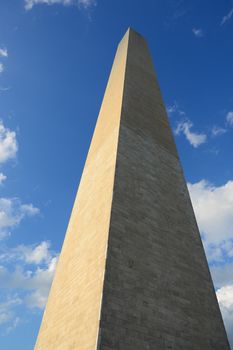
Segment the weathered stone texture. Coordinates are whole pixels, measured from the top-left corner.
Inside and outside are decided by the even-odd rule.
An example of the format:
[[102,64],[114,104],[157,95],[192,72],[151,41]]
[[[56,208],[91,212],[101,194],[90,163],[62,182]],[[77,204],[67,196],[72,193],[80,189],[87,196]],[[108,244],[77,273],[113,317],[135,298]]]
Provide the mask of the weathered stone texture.
[[119,46],[93,138],[77,196],[36,346],[37,350],[174,350],[230,350],[227,339],[188,192],[152,63],[145,40],[138,34],[129,29]]

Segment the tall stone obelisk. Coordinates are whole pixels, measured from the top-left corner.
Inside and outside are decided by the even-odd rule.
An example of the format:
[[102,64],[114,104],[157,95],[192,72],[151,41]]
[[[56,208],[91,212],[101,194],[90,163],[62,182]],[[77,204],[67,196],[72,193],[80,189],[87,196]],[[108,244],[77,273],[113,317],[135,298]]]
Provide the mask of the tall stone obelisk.
[[229,346],[188,192],[158,84],[146,43],[142,36],[129,29],[119,45],[117,51],[88,155],[63,246],[35,349],[40,350],[197,350],[229,350]]

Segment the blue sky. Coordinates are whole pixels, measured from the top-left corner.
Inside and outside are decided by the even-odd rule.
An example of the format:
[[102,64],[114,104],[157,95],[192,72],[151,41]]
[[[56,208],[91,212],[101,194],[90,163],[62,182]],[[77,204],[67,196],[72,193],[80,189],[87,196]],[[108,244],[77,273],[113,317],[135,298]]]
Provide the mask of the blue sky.
[[0,7],[0,267],[0,348],[6,350],[32,350],[36,338],[46,300],[86,156],[117,45],[130,25],[147,38],[176,140],[189,189],[209,262],[225,324],[233,347],[233,164],[232,160],[233,138],[233,2],[229,0],[134,0],[10,0],[1,0]]

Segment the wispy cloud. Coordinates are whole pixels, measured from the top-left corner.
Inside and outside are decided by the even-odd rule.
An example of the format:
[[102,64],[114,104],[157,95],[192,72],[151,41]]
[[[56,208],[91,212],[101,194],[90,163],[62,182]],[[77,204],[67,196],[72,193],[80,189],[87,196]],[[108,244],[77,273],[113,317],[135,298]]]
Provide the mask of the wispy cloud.
[[11,88],[10,87],[6,87],[0,86],[0,92],[5,92],[10,90]]
[[0,173],[0,185],[4,184],[3,183],[7,178],[7,176],[2,173]]
[[4,163],[10,159],[15,158],[16,155],[18,150],[18,146],[16,138],[16,133],[13,131],[5,127],[2,121],[0,119],[0,163]]
[[206,134],[193,132],[191,130],[193,126],[193,124],[190,120],[186,119],[185,121],[179,122],[175,130],[175,134],[179,136],[182,132],[183,133],[190,144],[195,148],[199,147],[201,144],[205,143],[207,139],[207,135]]
[[228,125],[233,126],[233,111],[231,111],[227,113],[226,117],[226,121]]
[[95,0],[78,0],[78,4],[79,6],[85,8],[83,9],[88,9],[92,7],[97,5],[97,1]]
[[6,301],[1,302],[0,305],[0,325],[6,325],[6,328],[5,333],[8,334],[14,329],[16,328],[20,320],[18,316],[16,316],[15,312],[15,308],[22,304],[22,300],[16,295],[14,296],[7,296],[5,300]]
[[58,4],[66,6],[77,6],[86,10],[90,9],[91,7],[96,6],[97,3],[96,0],[25,0],[25,8],[26,10],[30,10],[36,5],[42,4],[51,5]]
[[211,132],[213,137],[214,135],[214,137],[219,136],[225,134],[227,131],[227,129],[221,127],[214,125],[216,126],[213,126]]
[[[0,57],[4,58],[8,57],[8,52],[6,48],[0,48]],[[2,62],[0,62],[0,75],[4,70],[4,66]]]
[[193,28],[192,31],[195,37],[200,38],[204,36],[204,33],[202,29],[201,28],[197,29],[199,28]]
[[3,63],[0,62],[0,74],[4,71],[4,67]]
[[167,113],[171,115],[171,114],[175,113],[181,116],[184,116],[185,114],[186,113],[182,110],[177,102],[178,101],[174,101],[174,103],[173,104],[168,106],[167,109]]
[[229,111],[226,116],[225,121],[225,127],[218,126],[214,125],[211,130],[211,134],[213,137],[220,136],[226,133],[229,129],[229,127],[233,127],[233,111]]
[[8,335],[10,333],[16,329],[21,321],[20,318],[21,317],[15,316],[12,320],[12,321],[8,327],[7,328],[5,333]]
[[8,57],[8,52],[6,48],[0,48],[0,57]]
[[221,25],[223,25],[231,19],[233,15],[233,8],[232,8],[227,15],[226,15],[222,18]]

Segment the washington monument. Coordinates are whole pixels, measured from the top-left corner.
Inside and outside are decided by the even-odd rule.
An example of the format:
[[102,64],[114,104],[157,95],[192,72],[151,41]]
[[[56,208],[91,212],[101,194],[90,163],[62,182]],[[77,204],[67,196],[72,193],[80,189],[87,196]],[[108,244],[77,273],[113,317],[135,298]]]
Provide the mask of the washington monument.
[[36,350],[226,350],[230,349],[197,225],[171,130],[148,48],[144,38],[133,30],[129,29],[119,44],[105,93],[65,238],[59,261],[35,347]]

